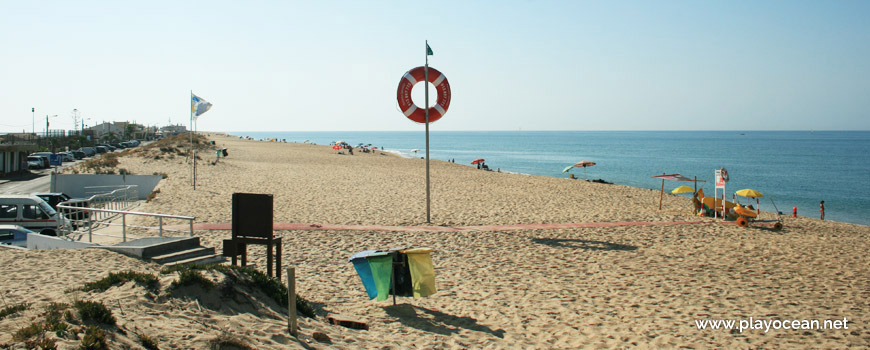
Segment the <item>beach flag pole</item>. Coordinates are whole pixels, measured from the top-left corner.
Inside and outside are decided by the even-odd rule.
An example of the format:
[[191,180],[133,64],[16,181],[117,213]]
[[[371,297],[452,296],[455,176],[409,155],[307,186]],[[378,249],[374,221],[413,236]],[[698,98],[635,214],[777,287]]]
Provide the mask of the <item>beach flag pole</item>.
[[425,135],[426,157],[426,213],[426,223],[431,224],[430,190],[430,170],[429,157],[430,159],[429,150],[429,102],[428,87],[429,83],[428,76],[428,56],[430,55],[431,51],[428,44],[428,40],[425,41],[425,64],[424,69],[425,101]]
[[195,155],[193,149],[193,132],[194,128],[193,126],[194,120],[193,116],[194,110],[194,106],[192,90],[190,92],[190,101],[189,99],[191,105],[190,110],[190,131],[189,129],[190,137],[190,149],[189,156],[191,156],[192,166],[192,173],[193,189],[196,190],[196,166]]

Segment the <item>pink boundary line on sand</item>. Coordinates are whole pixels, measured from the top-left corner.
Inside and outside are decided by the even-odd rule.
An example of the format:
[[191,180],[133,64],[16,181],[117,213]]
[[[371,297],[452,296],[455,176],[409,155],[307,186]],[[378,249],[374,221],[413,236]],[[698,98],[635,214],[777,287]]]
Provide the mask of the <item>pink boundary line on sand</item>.
[[[479,226],[460,226],[456,227],[440,226],[393,226],[371,225],[311,224],[291,223],[273,223],[273,229],[278,231],[297,230],[313,231],[318,230],[353,231],[402,231],[425,232],[451,232],[474,231],[501,231],[522,230],[555,229],[585,228],[594,227],[638,226],[651,225],[679,225],[712,223],[712,221],[675,221],[671,222],[604,222],[582,223],[540,224],[485,225]],[[193,229],[198,230],[231,230],[231,223],[216,223],[212,224],[194,224]],[[182,226],[178,228],[187,228]]]

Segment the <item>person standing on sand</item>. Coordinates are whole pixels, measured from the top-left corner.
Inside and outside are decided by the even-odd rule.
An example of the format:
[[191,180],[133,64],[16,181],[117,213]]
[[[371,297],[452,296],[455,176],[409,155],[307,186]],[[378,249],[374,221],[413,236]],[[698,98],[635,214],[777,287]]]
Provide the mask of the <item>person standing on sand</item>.
[[823,220],[825,219],[825,212],[824,201],[823,199],[820,203],[820,219]]

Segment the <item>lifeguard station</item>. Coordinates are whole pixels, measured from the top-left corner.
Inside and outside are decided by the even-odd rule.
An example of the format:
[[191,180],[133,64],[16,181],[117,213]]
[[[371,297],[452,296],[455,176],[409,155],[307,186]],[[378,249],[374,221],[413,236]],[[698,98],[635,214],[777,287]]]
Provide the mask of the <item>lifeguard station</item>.
[[[276,277],[280,279],[281,254],[282,237],[273,235],[273,195],[269,194],[234,193],[232,197],[232,238],[223,242],[223,255],[231,258],[231,263],[235,266],[240,256],[242,266],[246,266],[247,260],[247,245],[251,244],[266,245],[267,275],[271,277],[273,269],[273,261],[276,272]],[[275,251],[273,260],[273,247]]]

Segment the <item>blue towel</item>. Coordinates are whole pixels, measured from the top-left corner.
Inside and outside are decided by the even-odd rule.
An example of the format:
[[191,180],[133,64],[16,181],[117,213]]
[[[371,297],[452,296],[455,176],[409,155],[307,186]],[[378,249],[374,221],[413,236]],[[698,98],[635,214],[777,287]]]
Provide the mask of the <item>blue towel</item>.
[[377,297],[377,291],[371,268],[368,261],[367,257],[372,254],[378,252],[373,250],[368,250],[353,255],[349,260],[349,261],[353,263],[354,267],[357,272],[370,299]]

